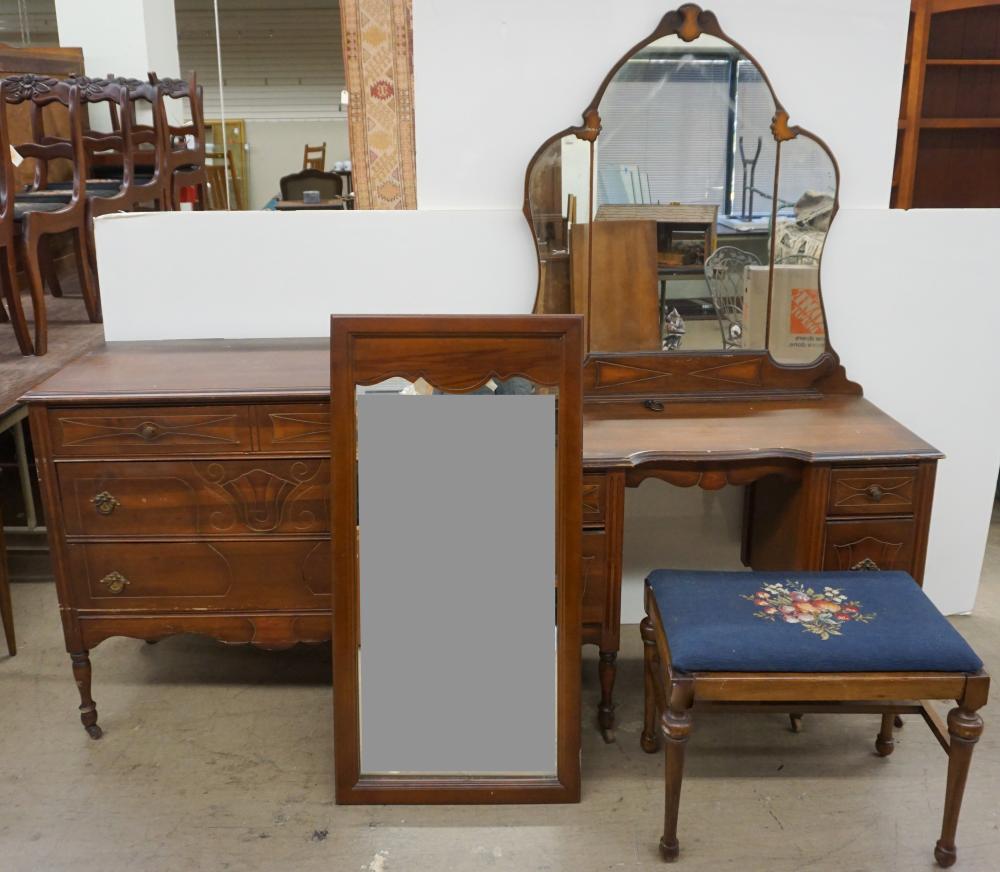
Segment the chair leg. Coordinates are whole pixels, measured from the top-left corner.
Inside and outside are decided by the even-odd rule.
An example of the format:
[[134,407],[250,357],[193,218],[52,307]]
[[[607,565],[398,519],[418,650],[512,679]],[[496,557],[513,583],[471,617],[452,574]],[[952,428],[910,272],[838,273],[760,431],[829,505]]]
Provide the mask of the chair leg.
[[613,700],[613,692],[617,669],[616,665],[617,651],[613,650],[609,651],[601,650],[599,654],[599,681],[601,688],[601,698],[598,710],[598,719],[604,741],[609,744],[615,741],[614,725],[615,721],[615,708]]
[[2,518],[0,518],[0,615],[5,635],[8,652],[11,657],[15,656],[17,652],[13,621],[13,615],[10,595],[9,576],[7,568],[7,558],[2,526]]
[[45,283],[53,297],[62,297],[63,293],[54,258],[51,251],[51,238],[47,236],[40,240],[39,250],[42,272],[45,278]]
[[693,702],[693,687],[690,681],[676,682],[672,683],[666,711],[661,716],[661,727],[666,746],[665,761],[665,798],[664,831],[659,844],[661,855],[666,862],[676,861],[679,854],[679,842],[677,836],[677,826],[685,752],[692,725],[691,706]]
[[939,866],[949,867],[956,862],[957,854],[955,840],[960,810],[973,750],[983,730],[983,721],[976,711],[964,708],[960,702],[959,707],[951,710],[947,720],[950,738],[949,758],[943,820],[941,836],[936,844],[934,853]]
[[33,347],[20,295],[20,290],[17,279],[15,250],[12,245],[3,246],[3,251],[0,257],[0,283],[20,352],[24,355],[29,355],[33,353]]
[[657,728],[658,702],[655,670],[660,667],[656,653],[655,638],[651,620],[647,617],[640,623],[640,633],[643,641],[644,659],[644,722],[639,744],[646,753],[655,753],[661,749],[660,736]]
[[91,695],[91,665],[88,651],[71,653],[72,668],[80,696],[81,702],[79,708],[81,721],[88,735],[95,740],[101,738],[103,732],[97,722],[97,713],[96,704]]
[[83,297],[89,320],[93,323],[100,323],[102,319],[100,297],[89,265],[87,230],[83,227],[79,227],[74,232],[74,251]]
[[802,724],[803,714],[799,713],[789,713],[790,728],[793,733],[800,733],[802,730]]
[[875,741],[876,752],[879,756],[886,757],[893,753],[895,743],[893,736],[894,721],[896,716],[892,713],[883,713],[881,717],[881,727]]
[[30,223],[30,215],[23,223],[22,235],[25,273],[28,280],[32,298],[35,328],[34,351],[37,356],[43,356],[47,351],[47,313],[39,250],[40,236],[32,230]]

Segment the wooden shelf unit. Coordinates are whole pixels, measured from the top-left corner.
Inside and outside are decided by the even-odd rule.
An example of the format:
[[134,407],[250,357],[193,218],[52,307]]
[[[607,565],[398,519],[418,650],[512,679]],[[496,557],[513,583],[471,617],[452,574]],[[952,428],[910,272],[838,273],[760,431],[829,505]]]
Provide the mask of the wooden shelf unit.
[[1000,207],[1000,3],[983,0],[911,0],[910,26],[904,75],[891,205],[898,208],[927,207]]

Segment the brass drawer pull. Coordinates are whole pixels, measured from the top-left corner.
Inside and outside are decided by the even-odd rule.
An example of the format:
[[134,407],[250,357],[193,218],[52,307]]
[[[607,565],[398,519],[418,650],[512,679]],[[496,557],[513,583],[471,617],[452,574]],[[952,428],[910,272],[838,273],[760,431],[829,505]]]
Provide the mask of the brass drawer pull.
[[120,506],[120,502],[108,491],[102,491],[93,497],[91,501],[94,505],[98,513],[104,515],[110,515],[116,508]]
[[870,499],[874,502],[880,502],[883,497],[884,493],[883,489],[878,484],[872,484],[867,488],[865,492]]
[[145,422],[139,429],[139,435],[146,441],[151,441],[160,434],[160,428],[155,424],[151,422]]
[[107,586],[108,591],[113,594],[120,594],[130,582],[120,573],[116,571],[112,571],[101,579],[99,583]]

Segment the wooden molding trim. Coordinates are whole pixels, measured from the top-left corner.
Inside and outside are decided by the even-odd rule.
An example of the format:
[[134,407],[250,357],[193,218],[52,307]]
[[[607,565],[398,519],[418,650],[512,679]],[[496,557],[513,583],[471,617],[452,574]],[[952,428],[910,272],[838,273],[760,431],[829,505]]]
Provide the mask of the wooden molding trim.
[[413,95],[412,0],[340,0],[346,80],[349,97],[349,133],[356,206],[362,209],[416,209],[416,182]]

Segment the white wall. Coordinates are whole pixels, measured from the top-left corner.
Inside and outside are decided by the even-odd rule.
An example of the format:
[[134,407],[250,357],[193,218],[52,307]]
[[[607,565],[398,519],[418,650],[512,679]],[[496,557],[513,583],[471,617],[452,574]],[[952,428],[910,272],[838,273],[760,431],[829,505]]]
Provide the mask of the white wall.
[[[602,0],[576,0],[571,9],[556,0],[513,0],[501,6],[446,0],[414,0],[416,115],[420,209],[464,209],[460,212],[182,215],[101,220],[97,240],[102,263],[145,248],[149,237],[186,256],[162,260],[152,272],[144,259],[101,271],[109,338],[160,338],[171,336],[325,335],[330,311],[529,311],[537,277],[530,232],[519,211],[525,166],[540,141],[577,119],[610,65],[653,26],[668,4],[631,0],[610,7]],[[973,607],[1000,446],[994,380],[998,362],[988,330],[998,324],[994,272],[986,260],[1000,231],[1000,210],[900,213],[887,211],[907,18],[908,0],[817,0],[808,4],[789,0],[716,0],[712,5],[726,30],[739,39],[768,72],[792,118],[828,140],[841,165],[843,206],[824,256],[823,279],[832,339],[852,377],[864,384],[867,395],[950,456],[941,464],[926,579],[927,591],[949,613]],[[640,579],[653,566],[733,566],[738,559],[738,489],[709,494],[649,483],[627,495],[623,620],[634,623],[641,615]]]

